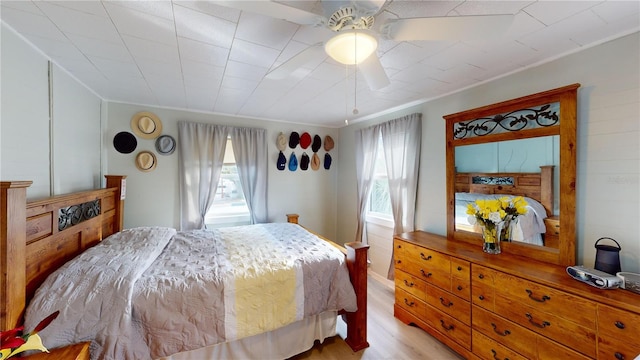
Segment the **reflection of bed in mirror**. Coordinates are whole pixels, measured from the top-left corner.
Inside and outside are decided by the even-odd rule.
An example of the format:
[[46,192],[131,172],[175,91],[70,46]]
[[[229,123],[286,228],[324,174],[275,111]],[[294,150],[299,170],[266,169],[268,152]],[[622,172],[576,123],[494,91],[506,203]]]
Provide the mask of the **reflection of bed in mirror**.
[[537,173],[481,173],[477,172],[469,173],[456,173],[455,190],[455,226],[456,230],[475,232],[480,232],[479,228],[470,224],[468,220],[467,209],[467,204],[479,199],[486,199],[499,198],[503,196],[523,196],[528,203],[527,214],[519,216],[518,220],[512,229],[512,240],[531,244],[557,248],[557,236],[549,235],[553,231],[546,231],[545,218],[552,216],[554,200],[553,189],[553,178],[554,166],[541,166],[541,171]]

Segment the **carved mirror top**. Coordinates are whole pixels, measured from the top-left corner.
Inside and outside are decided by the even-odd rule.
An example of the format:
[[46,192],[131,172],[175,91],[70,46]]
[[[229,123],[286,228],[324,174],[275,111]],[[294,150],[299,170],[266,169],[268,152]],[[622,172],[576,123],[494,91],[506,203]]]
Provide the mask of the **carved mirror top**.
[[[546,262],[567,265],[575,265],[575,243],[576,113],[577,91],[579,83],[445,116],[446,123],[447,195],[447,235],[450,240],[477,243],[480,250],[481,236],[460,223],[456,227],[455,199],[457,193],[509,194],[518,195],[525,193],[543,205],[550,220],[559,222],[560,231],[556,241],[537,246],[526,242],[510,242],[502,244],[503,252],[517,254]],[[551,145],[547,160],[531,165],[538,170],[514,170],[476,171],[456,170],[456,148],[467,145],[495,143],[505,144],[514,143],[502,150],[493,150],[497,157],[503,156],[521,168],[529,156],[518,148],[520,143],[511,140],[529,139],[538,138]],[[502,169],[509,166],[501,165],[492,167]],[[476,163],[483,161],[475,158]]]

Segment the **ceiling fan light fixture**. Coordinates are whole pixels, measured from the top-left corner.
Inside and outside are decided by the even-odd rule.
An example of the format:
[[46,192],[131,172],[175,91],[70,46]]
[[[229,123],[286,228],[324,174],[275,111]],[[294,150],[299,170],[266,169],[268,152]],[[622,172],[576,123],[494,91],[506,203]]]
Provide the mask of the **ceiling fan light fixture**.
[[359,64],[368,58],[377,48],[378,43],[376,37],[368,30],[353,29],[340,31],[325,44],[325,50],[329,56],[340,63],[348,65]]

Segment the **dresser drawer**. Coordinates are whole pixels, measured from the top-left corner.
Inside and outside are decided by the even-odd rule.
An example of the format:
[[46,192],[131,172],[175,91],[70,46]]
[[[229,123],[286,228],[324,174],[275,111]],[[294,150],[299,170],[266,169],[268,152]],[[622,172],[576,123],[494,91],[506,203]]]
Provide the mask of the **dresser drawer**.
[[445,289],[450,289],[451,285],[451,280],[450,273],[448,268],[445,270],[438,267],[430,267],[429,264],[423,264],[401,258],[397,258],[395,262],[396,269],[399,269],[429,283]]
[[637,339],[632,342],[626,341],[627,340],[622,341],[618,339],[607,336],[599,336],[598,341],[598,353],[597,360],[630,360],[637,359],[637,356],[640,356],[640,339]]
[[529,359],[534,359],[536,356],[536,350],[531,341],[538,335],[524,327],[520,326],[483,309],[474,305],[473,311],[472,330],[482,332],[483,334],[504,345]]
[[560,359],[583,360],[590,360],[591,358],[585,356],[553,341],[541,336],[537,336],[536,339],[537,360],[555,360]]
[[[640,344],[640,315],[623,310],[600,304],[598,306],[598,319],[597,317],[599,335],[607,336],[611,338],[619,340],[621,342],[636,343]],[[614,292],[619,290],[610,290]]]
[[596,334],[595,327],[589,328],[582,326],[571,321],[560,315],[551,314],[525,304],[520,299],[514,298],[509,299],[496,294],[495,303],[495,312],[503,317],[508,318],[512,321],[533,331],[567,346],[583,354],[595,358],[596,354]]
[[422,248],[412,244],[397,240],[395,242],[395,267],[427,282],[447,290],[451,289],[450,261],[448,256],[435,251]]
[[494,300],[495,296],[494,279],[496,275],[496,271],[472,263],[471,271],[472,269],[471,280],[471,295],[472,303],[492,311],[494,310]]
[[471,310],[470,303],[455,296],[450,293],[435,287],[431,287],[427,293],[427,303],[441,311],[470,326]]
[[470,263],[466,261],[452,257],[450,258],[451,264],[451,292],[455,295],[460,297],[466,300],[470,300],[471,291],[471,287],[470,282],[471,272]]
[[521,303],[534,308],[539,311],[543,311],[573,322],[582,326],[592,329],[596,329],[596,303],[581,297],[574,296],[564,292],[517,277],[504,273],[498,273],[495,279],[496,296],[501,295],[513,299],[519,299]]
[[425,311],[426,305],[424,301],[419,299],[411,294],[401,289],[397,288],[395,290],[395,303],[399,306],[408,311],[421,318],[425,315]]
[[467,349],[471,349],[471,328],[463,323],[440,311],[428,305],[425,307],[425,316],[424,321],[436,330],[450,338]]
[[396,288],[399,288],[406,291],[421,300],[426,300],[426,283],[414,276],[409,274],[402,271],[396,271],[395,274],[395,280],[394,280]]
[[437,269],[449,273],[450,271],[450,261],[448,256],[433,250],[426,249],[410,243],[396,240],[395,245],[395,250],[403,259],[411,261],[424,266],[427,266],[431,269]]
[[491,360],[501,359],[518,360],[528,360],[528,358],[523,356],[508,348],[502,345],[490,338],[475,330],[473,330],[472,349],[473,354],[482,359]]

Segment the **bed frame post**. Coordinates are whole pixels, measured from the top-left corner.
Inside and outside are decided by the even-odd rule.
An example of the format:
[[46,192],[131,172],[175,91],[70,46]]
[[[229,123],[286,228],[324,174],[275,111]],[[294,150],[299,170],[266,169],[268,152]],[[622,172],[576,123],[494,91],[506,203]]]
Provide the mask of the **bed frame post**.
[[19,325],[23,310],[26,299],[26,260],[24,255],[26,250],[26,190],[33,183],[29,181],[12,181],[10,182],[0,182],[0,220],[1,224],[0,239],[0,269],[1,273],[0,282],[0,330],[13,329]]
[[117,188],[116,195],[115,212],[116,212],[115,216],[116,220],[114,226],[114,233],[117,232],[122,231],[124,226],[124,200],[126,196],[126,175],[105,175],[106,181],[106,188]]
[[357,312],[346,312],[347,334],[345,341],[351,348],[355,352],[363,349],[369,347],[367,340],[367,269],[368,265],[367,260],[367,252],[370,246],[357,241],[344,244],[347,250],[347,265],[349,270],[350,278],[357,296]]

